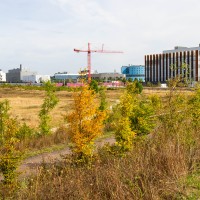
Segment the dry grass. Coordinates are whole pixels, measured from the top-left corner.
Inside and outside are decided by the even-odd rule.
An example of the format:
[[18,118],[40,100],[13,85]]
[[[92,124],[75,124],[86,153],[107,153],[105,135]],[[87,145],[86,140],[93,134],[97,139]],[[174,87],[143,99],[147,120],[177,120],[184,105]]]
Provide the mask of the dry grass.
[[[0,100],[7,99],[9,100],[11,109],[10,108],[10,112],[12,116],[17,118],[19,121],[27,123],[31,127],[35,128],[37,127],[39,123],[39,119],[38,114],[40,110],[45,96],[45,92],[43,91],[31,90],[16,90],[4,88],[0,88],[1,97]],[[70,92],[57,92],[58,98],[59,98],[59,102],[55,109],[52,111],[51,115],[53,119],[52,122],[52,127],[56,127],[62,124],[63,124],[63,116],[70,108],[72,101],[72,93]]]
[[[38,114],[39,112],[45,96],[45,91],[29,90],[16,89],[8,88],[0,88],[0,100],[7,99],[9,100],[11,108],[11,114],[13,117],[17,117],[19,121],[27,123],[31,127],[35,128],[37,127],[39,123],[39,119]],[[72,96],[72,92],[62,91],[58,91],[60,92],[55,92],[59,99],[59,102],[55,109],[51,112],[52,119],[52,127],[57,127],[63,124],[64,123],[63,118],[63,117],[66,113],[67,112],[71,110],[71,106],[73,102]],[[107,95],[109,104],[117,103],[116,102],[116,101],[122,93],[122,90],[109,90],[108,92],[107,90]]]
[[[10,112],[12,116],[17,118],[19,121],[27,123],[31,127],[35,128],[37,127],[39,123],[39,119],[38,114],[39,112],[45,96],[45,92],[43,91],[36,91],[31,90],[31,91],[26,90],[0,89],[1,96],[0,100],[7,99],[9,100],[11,108]],[[72,96],[72,92],[63,91],[57,92],[56,93],[59,99],[59,102],[55,109],[51,112],[52,119],[52,127],[57,127],[63,124],[64,123],[63,118],[64,115],[71,110],[71,106],[73,102]],[[116,99],[118,99],[121,93],[121,91],[108,91],[108,100],[110,104],[116,103]]]
[[38,136],[27,138],[24,139],[19,142],[16,148],[20,151],[23,152],[23,151],[30,152],[30,153],[34,151],[40,150],[44,148],[54,146],[52,145],[63,144],[67,144],[69,141],[69,136],[66,127],[62,126],[60,126],[56,131],[49,135]]
[[[39,169],[37,176],[25,182],[27,188],[22,188],[18,193],[17,199],[81,199],[104,200],[111,199],[115,200],[128,199],[142,199],[147,200],[164,199],[168,200],[175,199],[188,199],[188,191],[182,183],[181,181],[186,178],[187,175],[191,173],[191,163],[194,165],[199,162],[200,153],[199,151],[200,147],[199,144],[194,148],[189,149],[185,142],[177,144],[178,140],[175,134],[169,135],[165,132],[163,132],[162,125],[150,139],[140,140],[135,141],[132,151],[123,158],[115,157],[108,153],[104,150],[100,150],[99,156],[93,164],[92,166],[75,166],[68,162],[58,163],[55,165],[45,165],[44,163],[43,169]],[[195,150],[195,154],[190,153]]]
[[[0,100],[7,99],[9,100],[11,108],[11,113],[13,117],[17,117],[19,121],[27,123],[31,127],[35,128],[38,126],[39,120],[38,114],[43,101],[45,95],[45,91],[32,90],[28,90],[7,88],[0,88]],[[71,106],[73,102],[72,96],[72,92],[60,91],[55,93],[59,97],[59,102],[55,109],[51,112],[52,120],[52,127],[57,127],[64,124],[63,117],[67,112],[71,110]],[[124,90],[120,89],[118,90],[107,90],[106,93],[107,99],[109,106],[117,103]],[[144,95],[156,94],[160,96],[165,97],[169,90],[165,90],[157,88],[146,88],[142,91]],[[182,90],[181,92],[188,94],[194,93],[192,91]]]
[[[123,157],[112,156],[106,148],[101,149],[92,165],[78,166],[73,163],[73,158],[69,156],[65,161],[51,165],[44,163],[43,168],[39,169],[37,176],[25,179],[21,184],[21,187],[15,193],[11,193],[11,199],[90,199],[111,199],[115,200],[128,199],[142,199],[146,200],[163,199],[169,200],[174,199],[189,199],[192,188],[186,188],[185,182],[188,176],[199,170],[200,156],[200,133],[199,129],[195,129],[191,124],[192,119],[189,113],[189,108],[184,112],[171,112],[173,116],[167,115],[161,116],[157,122],[157,126],[152,132],[150,136],[144,137],[139,137],[135,139],[132,151]],[[72,102],[71,93],[67,92],[57,92],[61,104],[57,108],[58,114],[60,109],[64,109],[65,104],[69,106]],[[123,90],[110,90],[107,94],[110,104],[116,103]],[[166,97],[167,90],[151,90],[144,90],[145,95],[157,93],[161,96]],[[175,104],[175,111],[180,111],[179,100],[177,105]],[[167,106],[164,111],[173,110],[172,106]],[[34,110],[37,104],[33,104],[30,110]],[[59,136],[58,141],[64,139]],[[185,94],[191,94],[187,90]],[[44,94],[40,94],[41,100]],[[165,102],[166,106],[170,105]],[[176,103],[175,99],[173,102]]]

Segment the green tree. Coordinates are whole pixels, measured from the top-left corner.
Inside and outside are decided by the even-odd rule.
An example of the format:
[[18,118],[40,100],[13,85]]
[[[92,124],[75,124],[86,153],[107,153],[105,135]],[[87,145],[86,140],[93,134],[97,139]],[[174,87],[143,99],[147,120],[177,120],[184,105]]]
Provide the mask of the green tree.
[[96,80],[92,79],[90,83],[90,89],[94,90],[97,94],[99,92],[98,83]]
[[131,83],[128,83],[126,88],[127,92],[134,95],[135,94],[141,94],[143,89],[143,87],[141,83],[137,80]]
[[0,151],[0,172],[2,172],[4,179],[4,183],[9,185],[14,183],[16,179],[17,175],[16,170],[20,162],[22,153],[17,150],[16,146],[19,141],[16,137],[16,135],[19,129],[19,124],[16,119],[11,118],[8,113],[9,109],[10,109],[9,104],[10,103],[6,100],[2,102],[0,102],[0,124],[1,130]]
[[[115,137],[117,142],[116,145],[119,152],[123,153],[131,148],[135,135],[139,136],[148,134],[154,128],[155,124],[155,118],[156,108],[160,106],[160,99],[156,96],[144,97],[146,96],[141,95],[142,89],[137,85],[137,81],[134,82],[127,85],[125,93],[121,96],[120,103],[113,109],[113,113],[110,119],[112,119],[115,126]],[[124,122],[124,127],[123,125]]]
[[200,127],[200,85],[197,85],[195,89],[195,93],[194,94],[191,98],[188,103],[189,103],[189,107],[190,113],[192,119],[191,123],[195,129],[196,134],[198,131],[199,133]]
[[185,63],[183,63],[179,66],[175,65],[171,65],[171,70],[176,72],[178,70],[180,71],[179,75],[176,75],[176,77],[174,77],[168,80],[167,82],[169,87],[171,88],[175,88],[179,86],[180,87],[187,87],[188,85],[192,83],[192,79],[189,77],[190,71],[190,70],[187,64]]
[[6,120],[8,120],[9,116],[8,112],[9,110],[10,109],[8,100],[7,100],[0,102],[0,132],[1,136],[0,141],[2,144],[4,141],[4,134],[6,127]]
[[118,122],[117,126],[116,127],[115,135],[116,143],[117,150],[123,155],[123,153],[128,151],[132,148],[133,140],[135,136],[136,133],[131,129],[131,122],[128,117],[122,117]]
[[130,150],[132,146],[134,137],[135,137],[135,133],[136,132],[132,131],[131,126],[130,116],[131,116],[134,104],[134,100],[133,95],[127,91],[121,96],[120,101],[120,103],[118,104],[114,110],[114,118],[115,132],[114,130],[115,135],[116,143],[114,147],[114,150],[118,150],[116,151],[121,155],[123,155],[125,152]]
[[145,135],[149,133],[154,128],[155,124],[155,116],[154,118],[155,112],[155,107],[153,102],[151,98],[147,98],[147,100],[145,97],[141,98],[136,99],[134,104],[130,118],[131,124],[131,129],[136,132],[137,135]]
[[50,115],[50,111],[57,105],[58,101],[58,99],[55,94],[55,90],[54,85],[50,83],[50,81],[46,82],[44,86],[45,86],[46,96],[43,103],[39,114],[40,122],[39,129],[40,127],[40,133],[44,135],[46,135],[50,133],[50,122],[51,120]]
[[108,103],[106,100],[106,95],[105,90],[107,90],[103,87],[102,86],[100,90],[99,90],[100,104],[99,108],[101,111],[106,110]]
[[122,82],[124,83],[124,87],[125,86],[127,82],[126,78],[122,78]]
[[133,79],[132,78],[128,78],[128,82],[132,83],[133,81]]

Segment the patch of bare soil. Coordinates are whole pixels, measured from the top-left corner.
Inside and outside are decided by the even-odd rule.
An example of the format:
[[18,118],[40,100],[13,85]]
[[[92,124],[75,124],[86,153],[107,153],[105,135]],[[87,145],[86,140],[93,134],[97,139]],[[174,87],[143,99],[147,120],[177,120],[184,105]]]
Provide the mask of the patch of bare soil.
[[[44,153],[39,155],[28,158],[24,160],[18,169],[18,171],[20,174],[20,178],[22,178],[28,176],[32,174],[36,174],[37,171],[40,166],[45,163],[46,164],[50,164],[54,163],[58,161],[61,161],[63,156],[71,153],[70,149],[69,148],[65,148],[65,149],[52,152],[48,153]],[[111,145],[115,143],[115,141],[114,137],[110,137],[96,142],[96,147],[98,148],[102,147],[107,143]]]

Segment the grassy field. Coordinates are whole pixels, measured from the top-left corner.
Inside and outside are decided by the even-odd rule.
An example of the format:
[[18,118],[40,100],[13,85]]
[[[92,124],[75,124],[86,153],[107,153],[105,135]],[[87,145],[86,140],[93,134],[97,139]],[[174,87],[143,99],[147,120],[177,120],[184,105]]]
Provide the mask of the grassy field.
[[[25,122],[32,127],[37,127],[38,125],[39,120],[38,115],[39,112],[45,96],[45,91],[33,90],[27,90],[7,88],[0,88],[0,100],[2,100],[7,99],[10,103],[11,110],[11,114],[12,116],[17,118],[20,122]],[[51,114],[53,118],[52,124],[52,128],[58,126],[63,123],[63,117],[66,113],[70,111],[73,99],[72,98],[72,92],[64,91],[60,91],[55,93],[59,99],[59,102],[55,109],[53,110]],[[108,90],[107,92],[107,96],[109,104],[110,105],[111,105],[115,104],[117,99],[119,99],[120,95],[122,94],[123,90]]]
[[[39,120],[38,115],[45,96],[45,91],[37,90],[28,90],[8,88],[0,88],[0,101],[5,99],[9,100],[11,109],[11,115],[19,120],[19,121],[27,123],[30,127],[37,127]],[[70,111],[73,100],[72,97],[73,92],[63,91],[59,91],[55,93],[59,99],[59,103],[58,104],[51,114],[53,118],[52,123],[52,127],[56,127],[63,124],[63,119],[65,114]],[[120,89],[118,90],[107,90],[106,93],[107,99],[109,106],[116,104],[120,98],[120,97],[124,90]],[[165,97],[168,91],[168,90],[157,89],[153,88],[148,88],[143,90],[143,94],[146,95],[156,94],[160,96]],[[184,90],[181,92],[189,94],[193,92],[191,91]]]

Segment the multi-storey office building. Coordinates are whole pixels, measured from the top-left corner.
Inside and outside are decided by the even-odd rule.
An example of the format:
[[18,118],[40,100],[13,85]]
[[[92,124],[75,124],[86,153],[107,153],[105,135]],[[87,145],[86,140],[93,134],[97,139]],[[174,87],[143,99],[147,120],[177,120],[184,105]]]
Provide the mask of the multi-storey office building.
[[191,48],[177,46],[172,50],[166,50],[161,54],[145,55],[145,81],[147,82],[151,82],[155,83],[159,82],[164,83],[168,80],[172,78],[174,78],[181,75],[182,76],[187,78],[192,81],[199,81],[200,79],[200,46]]
[[125,74],[126,75],[126,79],[132,79],[134,81],[136,79],[140,80],[145,81],[145,66],[143,65],[131,65],[127,66],[122,66],[121,69],[122,74]]

